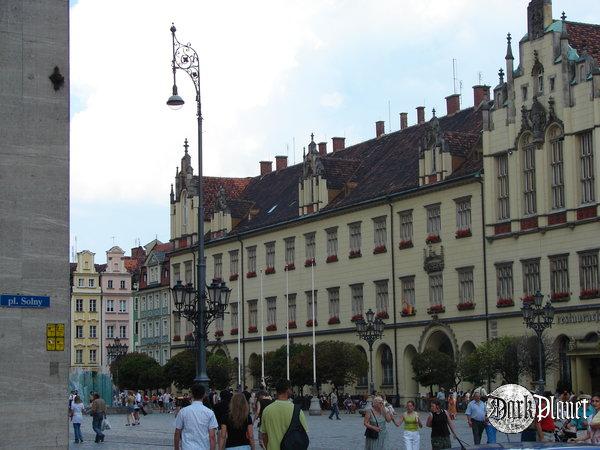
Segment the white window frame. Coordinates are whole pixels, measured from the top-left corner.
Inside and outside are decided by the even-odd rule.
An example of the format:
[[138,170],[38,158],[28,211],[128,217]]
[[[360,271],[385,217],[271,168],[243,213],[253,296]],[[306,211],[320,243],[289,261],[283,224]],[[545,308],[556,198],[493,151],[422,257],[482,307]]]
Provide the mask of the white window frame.
[[530,143],[530,137],[526,137],[522,150],[523,155],[522,160],[523,167],[522,171],[523,183],[523,214],[527,216],[535,215],[537,211],[536,175],[536,148],[534,144]]
[[412,242],[413,238],[413,210],[407,210],[399,212],[400,228],[400,242]]
[[78,312],[83,312],[83,299],[76,299],[76,307],[75,311]]
[[275,266],[275,241],[273,241],[265,243],[265,260],[266,268],[274,268]]
[[268,297],[267,299],[266,297],[267,315],[267,320],[266,322],[267,326],[272,325],[276,325],[277,321],[277,306],[276,297]]
[[361,222],[356,222],[348,224],[349,230],[349,236],[350,252],[356,252],[360,253],[361,251],[362,238],[361,227]]
[[83,332],[83,326],[81,325],[76,325],[76,331],[75,336],[77,339],[81,339],[84,337]]
[[306,260],[311,260],[315,258],[316,250],[316,234],[315,232],[311,232],[304,235],[305,239],[305,250]]
[[471,197],[464,197],[459,199],[455,199],[456,209],[456,226],[457,230],[470,230],[472,225],[471,222]]
[[537,291],[541,289],[540,272],[540,258],[530,258],[532,259],[521,260],[523,273],[522,277],[523,283],[523,294],[526,296],[534,295]]
[[579,149],[580,159],[579,163],[580,167],[580,200],[581,204],[593,203],[595,200],[595,183],[594,166],[593,143],[593,139],[592,130],[579,134]]
[[339,292],[340,290],[339,287],[327,288],[328,295],[329,313],[329,318],[334,318],[334,317],[339,319],[340,315],[340,303]]
[[569,273],[568,254],[564,254],[562,255],[554,255],[549,257],[551,288],[551,294],[560,294],[569,293],[570,289],[569,284]]
[[501,221],[506,220],[510,218],[510,192],[509,179],[508,154],[503,154],[495,157],[496,167],[497,213],[497,219]]
[[307,320],[312,320],[312,303],[314,298],[314,320],[318,323],[318,299],[317,290],[313,290],[311,296],[311,291],[305,291],[306,298],[307,304]]
[[327,247],[327,256],[332,257],[337,256],[338,252],[338,240],[337,233],[338,227],[334,227],[324,230],[326,231]]
[[427,222],[427,235],[440,236],[441,234],[441,202],[436,204],[426,206]]
[[291,322],[296,322],[297,311],[296,306],[296,301],[297,295],[294,293],[288,295],[288,321]]
[[107,330],[106,335],[107,335],[106,337],[110,339],[115,337],[114,331],[114,325],[107,325]]
[[114,312],[114,300],[110,299],[106,301],[106,312]]
[[248,309],[249,313],[248,315],[249,323],[249,327],[258,327],[258,302],[257,298],[252,300],[248,300]]
[[286,266],[294,265],[295,263],[295,237],[289,237],[284,239],[285,243],[285,260]]
[[97,350],[95,349],[90,349],[89,352],[89,362],[92,363],[96,363],[97,361]]
[[563,145],[564,141],[562,136],[554,137],[550,142],[550,167],[551,187],[552,209],[561,209],[565,207],[565,197],[564,174],[564,158]]
[[256,246],[251,246],[247,248],[248,270],[248,272],[256,272]]
[[443,285],[443,276],[442,272],[435,273],[429,274],[429,302],[430,306],[441,306],[444,304]]
[[124,313],[127,312],[127,300],[119,300],[119,311],[120,313]]
[[406,306],[410,306],[414,308],[416,306],[415,285],[415,276],[406,276],[401,278],[402,305],[403,309]]
[[124,339],[127,338],[127,326],[125,325],[120,325],[119,328],[119,337],[120,339]]
[[387,241],[387,216],[382,216],[373,219],[374,239],[374,247],[386,247]]
[[350,284],[351,298],[352,316],[364,315],[364,283]]
[[89,337],[92,338],[97,338],[97,326],[95,325],[90,325],[89,328]]
[[75,352],[75,363],[78,364],[83,364],[83,350],[81,349],[76,349]]
[[213,255],[213,278],[216,279],[222,279],[222,253],[217,254]]
[[388,313],[389,305],[389,280],[380,280],[374,282],[375,286],[375,290],[376,308],[377,313]]
[[473,267],[466,267],[457,269],[458,275],[458,296],[460,304],[474,303],[474,273]]
[[231,250],[233,251],[229,251],[230,263],[230,275],[238,275],[239,273],[239,250]]
[[599,271],[599,254],[598,250],[591,250],[587,251],[579,252],[580,283],[580,287],[581,291],[596,290],[600,288],[599,278],[600,280]]

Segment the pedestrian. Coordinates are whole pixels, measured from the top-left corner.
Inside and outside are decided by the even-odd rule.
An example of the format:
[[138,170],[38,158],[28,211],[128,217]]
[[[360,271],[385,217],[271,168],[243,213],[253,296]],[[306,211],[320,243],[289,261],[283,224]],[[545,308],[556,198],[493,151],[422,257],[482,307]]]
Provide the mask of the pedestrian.
[[450,417],[449,413],[441,407],[440,401],[436,399],[432,399],[430,403],[430,408],[431,412],[427,419],[426,425],[431,428],[431,442],[432,450],[438,450],[451,448],[450,430],[456,437],[456,432],[453,421]]
[[[556,426],[554,420],[549,410],[544,417],[538,420],[536,413],[537,431],[537,442],[555,442],[555,434]],[[552,393],[548,391],[545,391],[543,396],[549,401],[551,401]]]
[[248,391],[248,387],[246,384],[244,387],[243,393],[246,398],[247,401],[250,402],[251,393]]
[[126,426],[135,426],[136,424],[136,419],[134,414],[135,412],[135,398],[132,391],[131,393],[131,390],[125,400],[125,402],[127,409],[127,421]]
[[399,427],[403,422],[404,424],[403,437],[406,450],[419,450],[420,439],[419,430],[423,426],[418,413],[415,410],[415,404],[412,400],[408,400],[406,404],[406,411],[399,417],[398,421],[394,420],[395,425]]
[[92,427],[96,435],[95,439],[95,443],[104,442],[105,435],[102,431],[102,423],[106,415],[106,404],[104,400],[100,397],[98,393],[93,394],[93,400],[91,405]]
[[262,414],[265,408],[273,402],[272,398],[266,391],[262,390],[258,392],[257,399],[255,407],[255,421],[260,428],[261,422]]
[[578,408],[576,416],[577,418],[571,420],[571,424],[576,428],[577,438],[583,438],[588,436],[589,421],[590,421],[595,412],[594,408],[591,402],[592,397],[586,394],[583,394],[578,396],[575,400],[578,401],[587,400],[591,403],[588,403],[584,415],[584,410],[583,405]]
[[75,443],[82,443],[83,441],[81,430],[81,426],[83,418],[83,414],[84,406],[82,401],[79,395],[75,395],[75,396],[71,402],[70,411],[70,416],[73,427],[75,438]]
[[457,396],[456,392],[453,391],[455,390],[451,390],[449,394],[447,402],[448,402],[448,413],[449,413],[452,420],[456,420],[457,410]]
[[[238,392],[232,396],[228,403],[227,414],[224,418],[221,424],[220,439],[220,449],[250,450],[254,450],[254,445],[253,428],[249,405],[244,394]],[[221,402],[225,400],[222,392],[221,397]]]
[[365,450],[382,450],[386,449],[386,443],[387,437],[386,422],[392,422],[392,417],[384,407],[383,397],[377,396],[372,401],[372,408],[366,410],[363,423],[367,430],[365,432]]
[[329,417],[330,420],[333,420],[333,416],[335,415],[337,420],[341,420],[340,416],[339,415],[339,407],[337,394],[333,391],[332,391],[330,396],[331,410]]
[[[277,399],[265,407],[262,413],[260,428],[260,433],[264,447],[268,450],[280,450],[282,447],[282,441],[284,436],[290,427],[295,413],[299,415],[300,429],[298,433],[304,432],[306,443],[308,439],[307,433],[308,429],[306,420],[304,414],[299,405],[295,405],[288,400],[291,393],[291,388],[288,380],[281,380],[276,383]],[[304,450],[299,448],[297,450]]]
[[473,394],[473,400],[470,401],[468,405],[465,413],[467,417],[468,424],[472,431],[475,446],[480,444],[482,435],[485,428],[486,411],[485,404],[481,399],[481,394],[479,389],[476,389]]
[[442,408],[445,408],[446,404],[446,398],[445,391],[443,387],[441,387],[437,394],[436,398],[440,401],[440,404]]
[[216,450],[216,430],[218,426],[214,412],[210,409],[204,406],[203,401],[205,394],[205,387],[199,384],[194,384],[191,389],[193,399],[192,404],[181,409],[175,420],[174,450]]

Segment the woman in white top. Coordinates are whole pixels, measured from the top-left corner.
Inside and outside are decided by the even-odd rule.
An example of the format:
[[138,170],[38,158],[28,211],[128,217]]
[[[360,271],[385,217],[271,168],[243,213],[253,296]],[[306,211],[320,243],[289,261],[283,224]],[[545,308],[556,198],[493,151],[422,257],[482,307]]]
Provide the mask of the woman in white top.
[[81,443],[83,442],[81,430],[81,425],[83,418],[83,414],[84,406],[81,398],[77,395],[73,401],[71,405],[70,411],[70,415],[73,426],[75,438],[75,443]]

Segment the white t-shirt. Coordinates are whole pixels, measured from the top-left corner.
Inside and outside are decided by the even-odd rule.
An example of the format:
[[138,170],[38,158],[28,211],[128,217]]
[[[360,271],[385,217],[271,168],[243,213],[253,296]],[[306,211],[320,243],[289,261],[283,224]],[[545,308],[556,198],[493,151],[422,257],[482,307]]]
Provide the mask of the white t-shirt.
[[210,450],[209,429],[218,429],[218,424],[214,412],[203,405],[202,401],[193,401],[191,405],[181,409],[176,417],[175,428],[182,430],[181,450]]
[[83,414],[84,404],[82,403],[77,403],[73,402],[71,406],[71,410],[73,413],[72,419],[72,423],[77,423],[81,424],[83,419]]
[[138,393],[140,392],[136,393],[135,399],[136,403],[141,403],[142,401],[142,397],[140,393]]

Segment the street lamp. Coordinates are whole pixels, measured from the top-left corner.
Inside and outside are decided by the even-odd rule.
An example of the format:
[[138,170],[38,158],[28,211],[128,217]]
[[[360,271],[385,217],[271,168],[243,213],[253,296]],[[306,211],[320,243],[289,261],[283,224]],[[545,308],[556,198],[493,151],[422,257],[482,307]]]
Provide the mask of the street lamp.
[[369,387],[370,393],[372,396],[375,392],[374,386],[373,367],[372,354],[374,342],[382,338],[384,327],[385,325],[382,319],[378,317],[374,317],[375,314],[370,308],[365,315],[366,317],[366,322],[363,318],[356,321],[356,330],[360,339],[364,340],[368,343],[369,347],[370,382]]
[[121,344],[120,339],[117,337],[115,337],[113,343],[106,346],[107,352],[107,356],[109,361],[109,365],[118,360],[122,356],[126,354],[128,350],[128,344]]
[[542,337],[544,330],[551,327],[553,322],[555,310],[550,301],[547,301],[545,305],[542,305],[544,296],[538,289],[533,296],[533,301],[523,302],[522,313],[525,325],[536,333],[538,340],[538,359],[539,379],[537,382],[539,395],[544,393],[545,377],[543,365],[543,344]]

